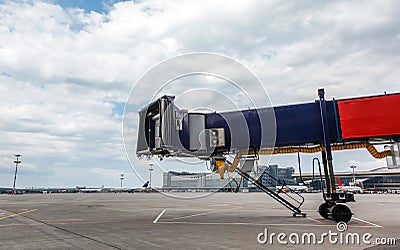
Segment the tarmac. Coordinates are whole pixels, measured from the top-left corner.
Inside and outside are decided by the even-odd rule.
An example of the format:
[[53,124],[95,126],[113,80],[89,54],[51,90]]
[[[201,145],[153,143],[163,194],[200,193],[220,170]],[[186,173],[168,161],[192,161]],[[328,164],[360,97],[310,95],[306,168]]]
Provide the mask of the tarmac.
[[[293,217],[291,212],[262,193],[168,193],[169,196],[161,193],[73,193],[69,194],[44,194],[0,195],[0,249],[177,249],[339,249],[400,249],[400,195],[392,194],[356,194],[356,202],[348,204],[354,214],[352,220],[341,228],[335,222],[321,218],[317,211],[319,204],[323,202],[321,194],[304,194],[305,202],[302,207],[302,211],[307,213],[307,217]],[[375,245],[377,241],[386,242],[386,245]],[[353,236],[358,234],[359,244]],[[329,239],[329,232],[334,236]],[[315,242],[312,235],[316,237]]]

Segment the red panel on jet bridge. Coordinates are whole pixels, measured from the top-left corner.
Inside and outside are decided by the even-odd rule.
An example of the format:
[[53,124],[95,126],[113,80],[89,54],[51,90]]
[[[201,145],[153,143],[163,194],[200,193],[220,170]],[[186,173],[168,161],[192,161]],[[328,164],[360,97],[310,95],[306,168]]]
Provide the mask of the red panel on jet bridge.
[[389,137],[397,135],[400,135],[400,117],[399,113],[400,103],[400,94],[394,94],[390,95],[342,100],[338,100],[338,105],[341,129],[343,139],[381,137]]

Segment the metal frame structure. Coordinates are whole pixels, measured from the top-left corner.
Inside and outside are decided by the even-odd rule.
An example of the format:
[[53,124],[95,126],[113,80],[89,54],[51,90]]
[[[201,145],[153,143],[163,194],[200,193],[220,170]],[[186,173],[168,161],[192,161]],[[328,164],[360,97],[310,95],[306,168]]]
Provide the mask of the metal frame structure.
[[[174,103],[174,97],[164,96],[149,104],[140,111],[137,151],[137,157],[197,157],[204,160],[210,161],[213,171],[220,173],[222,179],[226,171],[237,172],[294,213],[304,215],[300,209],[301,204],[297,207],[267,188],[262,186],[258,180],[248,174],[253,169],[240,164],[240,161],[250,156],[258,159],[258,155],[294,153],[313,153],[320,152],[323,166],[323,175],[320,170],[320,177],[324,179],[325,185],[323,196],[325,201],[319,208],[319,212],[322,217],[338,221],[348,222],[352,216],[351,210],[343,203],[355,201],[353,193],[336,192],[335,176],[333,164],[332,150],[339,150],[365,148],[376,158],[383,158],[391,155],[391,151],[378,152],[372,143],[383,143],[388,144],[400,142],[400,117],[396,120],[391,119],[396,107],[400,104],[400,94],[396,94],[326,101],[324,89],[318,89],[318,98],[315,102],[309,103],[216,113],[191,113],[186,110],[177,108]],[[226,158],[230,155],[236,155],[231,163]]]

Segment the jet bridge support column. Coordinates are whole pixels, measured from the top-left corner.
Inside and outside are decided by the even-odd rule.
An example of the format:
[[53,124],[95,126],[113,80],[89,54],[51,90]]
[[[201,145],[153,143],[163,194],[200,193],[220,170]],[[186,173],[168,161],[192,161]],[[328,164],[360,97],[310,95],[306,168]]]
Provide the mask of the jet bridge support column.
[[[332,160],[333,162],[332,151],[331,153],[330,139],[329,128],[327,120],[326,103],[324,95],[325,95],[324,89],[319,89],[318,92],[320,109],[322,126],[323,138],[323,145],[326,155],[324,153],[323,156],[326,156],[326,161],[323,158],[324,166],[324,170],[326,170],[325,166],[327,162],[327,165],[329,177],[330,178],[325,178],[330,180],[327,183],[327,194],[336,193],[334,176],[333,165]],[[327,174],[325,171],[325,175]]]
[[330,176],[328,168],[327,163],[326,151],[322,150],[321,153],[323,165],[324,171],[325,180],[327,192],[328,195],[330,196],[332,192],[331,184],[329,176]]
[[327,192],[324,196],[325,203],[321,204],[319,208],[319,212],[321,216],[327,219],[331,219],[337,222],[341,222],[342,221],[347,223],[351,219],[352,215],[351,209],[342,204],[336,204],[339,203],[345,203],[350,201],[354,201],[354,194],[350,193],[337,193],[336,190],[335,179],[333,167],[333,160],[330,143],[330,139],[329,128],[327,120],[326,103],[324,95],[325,95],[324,89],[319,89],[318,91],[320,111],[321,117],[323,137],[322,145],[323,147],[322,155],[326,182]]

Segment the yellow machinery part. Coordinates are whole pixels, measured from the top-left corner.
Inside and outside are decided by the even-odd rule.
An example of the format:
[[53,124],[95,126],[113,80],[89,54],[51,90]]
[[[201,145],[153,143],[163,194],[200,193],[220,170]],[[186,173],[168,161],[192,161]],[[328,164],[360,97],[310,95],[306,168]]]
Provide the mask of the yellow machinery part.
[[221,179],[224,179],[225,163],[225,161],[223,160],[216,160],[217,171],[218,171],[221,177]]
[[[216,162],[217,166],[217,170],[220,174],[222,179],[224,178],[224,171],[227,170],[230,172],[236,171],[235,170],[239,164],[242,155],[256,155],[256,154],[260,155],[281,154],[296,153],[300,152],[301,153],[316,153],[325,149],[321,146],[315,146],[313,147],[287,147],[283,148],[263,149],[256,152],[252,150],[239,151],[236,155],[231,165],[225,165],[225,162],[222,160],[217,160]],[[373,157],[378,159],[386,157],[391,155],[391,152],[387,150],[380,152],[371,144],[367,142],[363,142],[359,143],[352,143],[348,144],[332,145],[331,149],[335,151],[342,150],[355,149],[366,148]]]

